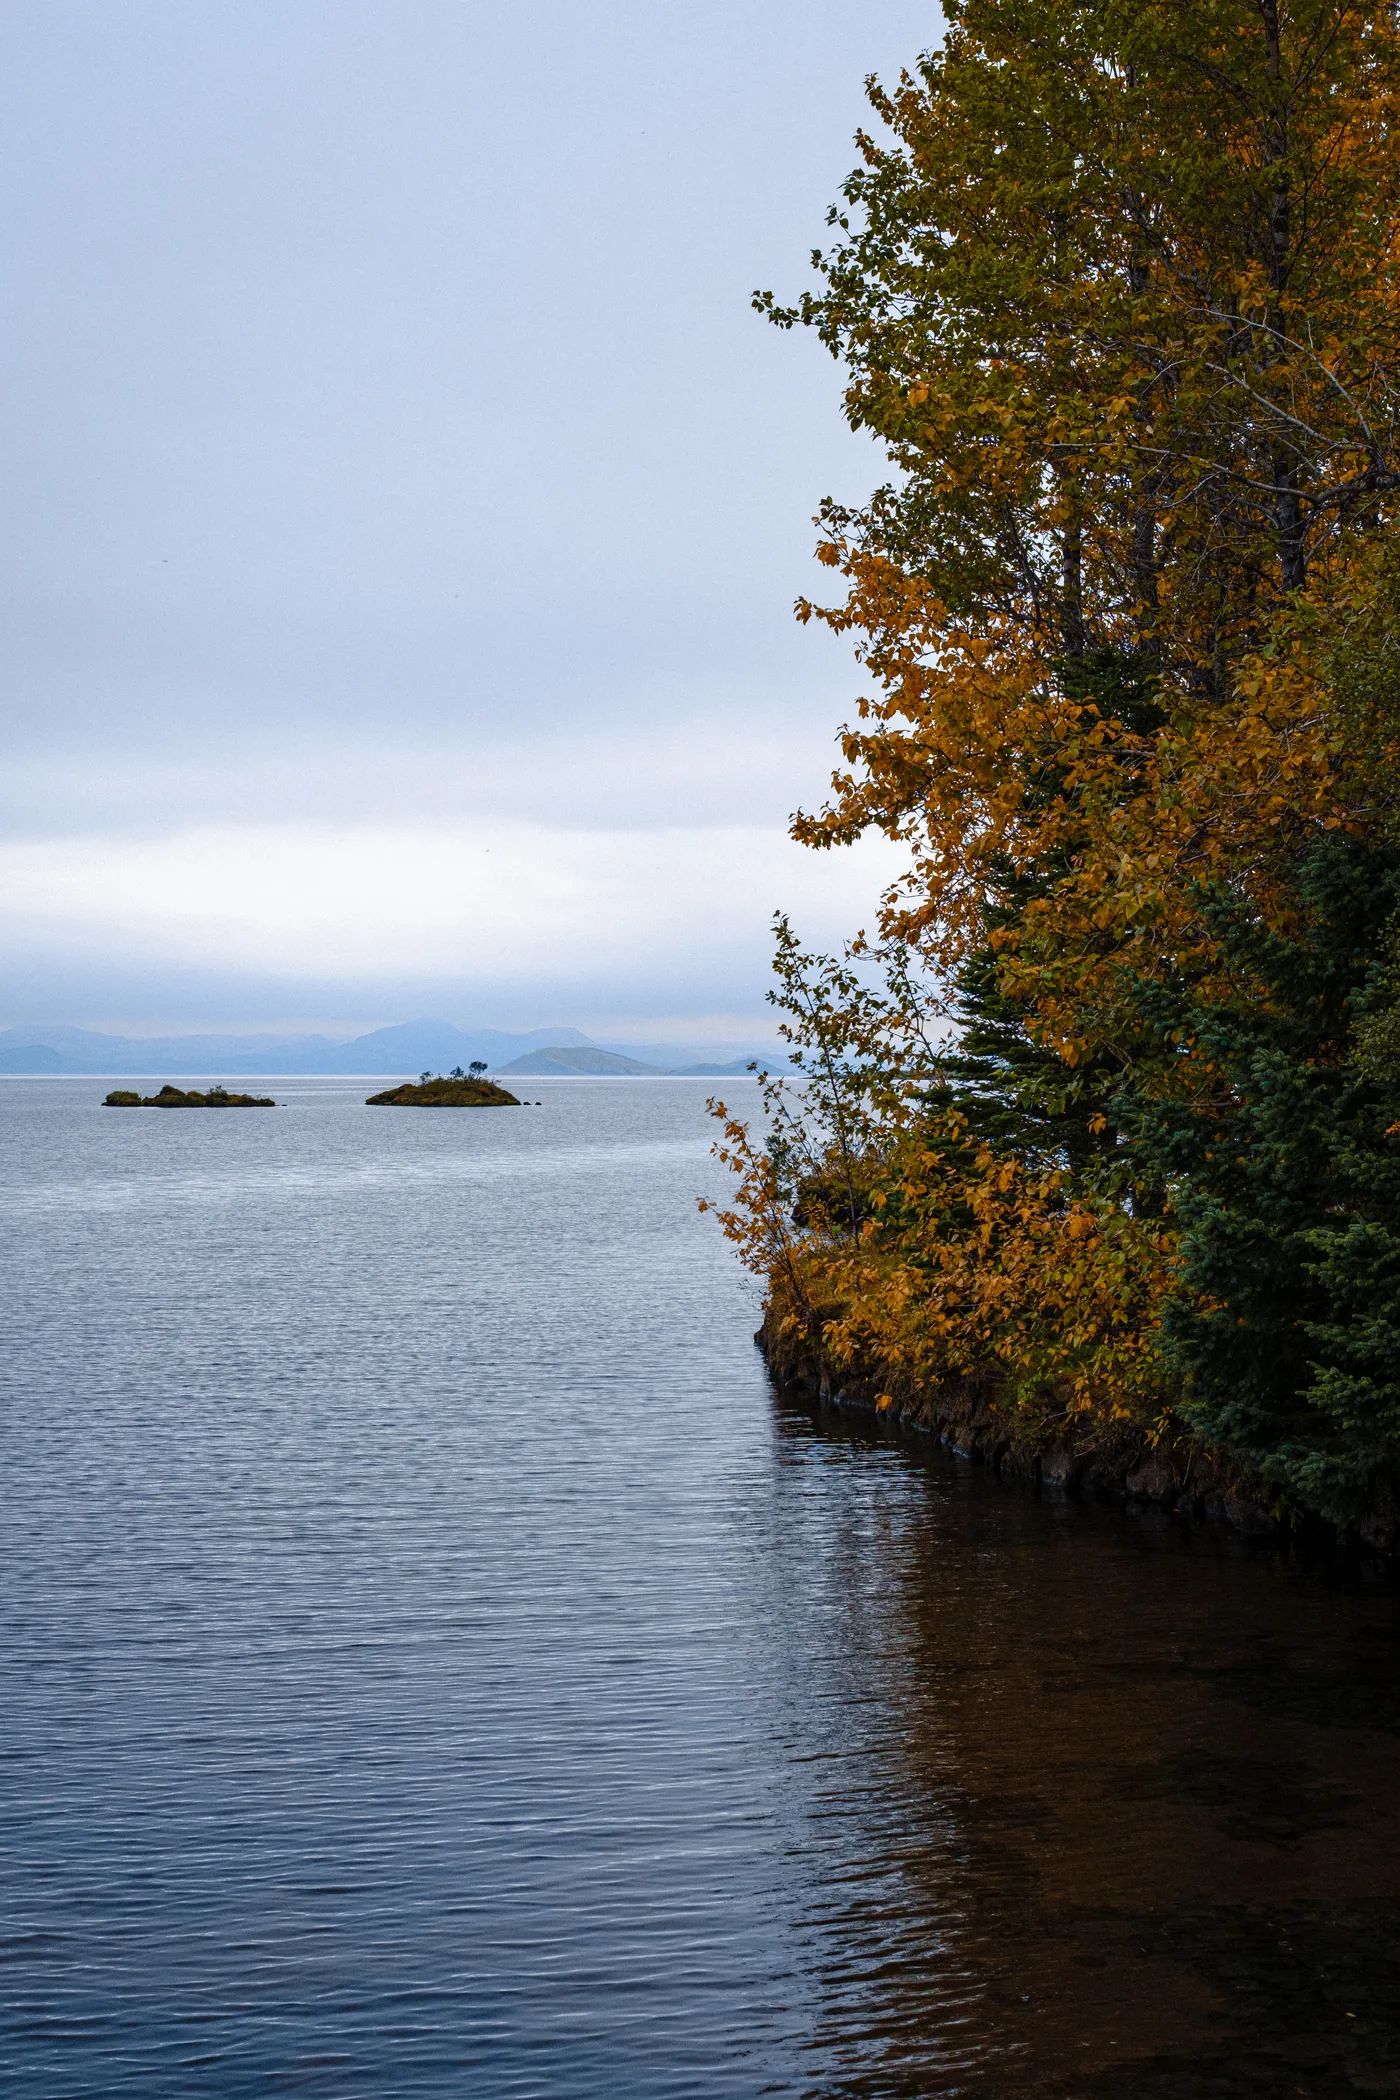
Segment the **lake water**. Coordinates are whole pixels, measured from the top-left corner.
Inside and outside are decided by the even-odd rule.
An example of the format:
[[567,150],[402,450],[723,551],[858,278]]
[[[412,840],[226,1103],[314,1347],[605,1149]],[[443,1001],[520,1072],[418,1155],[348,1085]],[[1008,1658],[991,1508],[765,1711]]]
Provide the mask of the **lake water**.
[[364,1108],[365,1082],[275,1081],[276,1113],[103,1111],[98,1079],[0,1079],[5,1301],[0,1592],[0,2087],[17,2096],[626,2096],[1084,2096],[1084,2100],[1400,2093],[1400,1685],[1392,1593],[1216,1534],[1057,1500],[775,1397],[753,1346],[755,1294],[695,1196],[715,1186],[703,1082],[537,1081],[527,1111],[406,1113]]

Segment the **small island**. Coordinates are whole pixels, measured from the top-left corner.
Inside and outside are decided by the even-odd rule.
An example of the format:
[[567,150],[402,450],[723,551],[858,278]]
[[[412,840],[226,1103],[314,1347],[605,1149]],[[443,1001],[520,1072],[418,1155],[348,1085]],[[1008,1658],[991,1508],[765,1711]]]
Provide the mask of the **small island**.
[[105,1097],[103,1105],[129,1107],[141,1106],[163,1108],[226,1108],[273,1107],[277,1103],[271,1098],[231,1092],[221,1086],[214,1086],[206,1092],[185,1091],[168,1084],[155,1095],[146,1098],[131,1090],[115,1090]]
[[427,1107],[473,1107],[522,1105],[515,1096],[485,1077],[485,1065],[474,1064],[466,1073],[459,1068],[446,1076],[424,1073],[417,1082],[409,1081],[368,1098],[366,1104]]

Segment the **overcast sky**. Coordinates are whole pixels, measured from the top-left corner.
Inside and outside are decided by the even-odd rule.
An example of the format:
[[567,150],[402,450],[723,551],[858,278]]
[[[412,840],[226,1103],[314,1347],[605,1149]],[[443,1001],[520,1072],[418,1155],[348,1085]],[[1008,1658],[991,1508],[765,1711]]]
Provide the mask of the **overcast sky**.
[[883,475],[879,454],[843,427],[840,371],[809,337],[774,331],[749,310],[754,286],[797,292],[865,116],[863,76],[893,77],[939,34],[933,8],[901,0],[31,0],[2,6],[3,634],[7,761],[0,773],[0,1018],[125,1026],[370,1023],[432,1012],[460,1022],[686,1035],[765,1031],[769,914],[780,904],[822,942],[865,923],[893,862],[881,844],[815,857],[785,840],[791,808],[819,799],[861,676],[846,647],[791,620],[793,597],[820,588],[810,517],[824,493],[860,498]]

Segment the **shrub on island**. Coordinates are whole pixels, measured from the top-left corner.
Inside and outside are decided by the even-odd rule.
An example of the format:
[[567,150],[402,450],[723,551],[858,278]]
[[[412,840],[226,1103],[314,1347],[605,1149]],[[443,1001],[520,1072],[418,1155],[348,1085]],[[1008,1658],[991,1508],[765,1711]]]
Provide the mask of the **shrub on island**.
[[424,1074],[417,1083],[411,1081],[367,1098],[367,1105],[438,1106],[521,1106],[517,1097],[475,1071],[464,1075],[459,1071],[445,1077]]

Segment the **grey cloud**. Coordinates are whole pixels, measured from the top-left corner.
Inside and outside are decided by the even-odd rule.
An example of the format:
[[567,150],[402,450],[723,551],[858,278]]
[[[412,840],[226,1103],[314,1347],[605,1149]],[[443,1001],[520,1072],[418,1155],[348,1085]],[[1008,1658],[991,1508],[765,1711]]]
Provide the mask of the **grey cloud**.
[[[791,599],[814,582],[809,515],[824,492],[860,494],[879,462],[841,426],[839,375],[812,342],[767,330],[747,308],[754,283],[794,287],[852,151],[866,71],[895,72],[938,32],[937,16],[910,1],[768,0],[766,5],[530,0],[508,9],[463,0],[143,0],[51,0],[6,8],[8,67],[0,92],[1,465],[9,497],[0,534],[0,659],[10,774],[0,818],[13,837],[234,821],[520,816],[542,824],[772,823],[819,791],[859,675],[836,646],[791,622]],[[175,1000],[205,1016],[287,1012],[286,982],[208,968],[197,1001],[189,971],[162,974],[134,949],[97,967],[30,957],[23,998],[60,1000],[69,1019]],[[733,982],[646,970],[634,985],[599,979],[588,997],[637,1016],[751,1006],[750,929],[736,925]],[[510,1002],[534,997],[525,954],[519,984],[462,993]],[[298,996],[319,1013],[334,987],[312,975]],[[432,987],[384,987],[411,1004]]]

